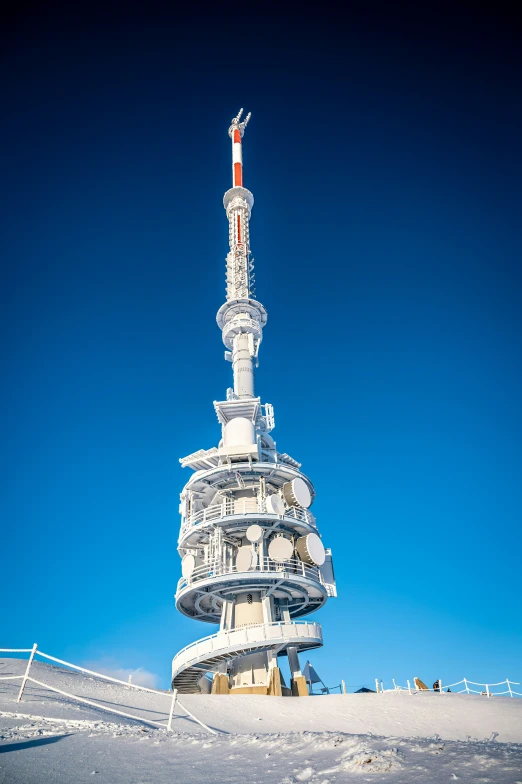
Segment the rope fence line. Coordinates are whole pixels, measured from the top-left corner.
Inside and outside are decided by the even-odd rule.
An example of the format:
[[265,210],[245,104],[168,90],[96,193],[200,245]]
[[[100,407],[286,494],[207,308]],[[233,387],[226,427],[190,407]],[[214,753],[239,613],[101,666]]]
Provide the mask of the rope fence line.
[[[90,706],[98,708],[102,707],[100,704],[85,698],[74,695],[33,678],[29,676],[28,681],[29,681],[59,694]],[[147,719],[111,708],[109,708],[110,712],[115,714],[121,716],[159,727],[166,727],[162,723]]]
[[[414,694],[425,691],[444,694],[449,690],[463,684],[464,688],[456,691],[457,694],[476,694],[489,697],[509,695],[511,697],[522,697],[522,693],[518,692],[511,688],[513,686],[521,686],[520,682],[512,681],[508,679],[504,681],[496,683],[480,683],[471,681],[465,678],[455,683],[445,684],[439,679],[437,688],[428,688],[424,684],[419,686],[416,682],[420,679],[414,678],[414,686],[408,679],[407,686],[397,685],[393,678],[393,688],[386,689],[382,680],[375,679],[376,691],[380,693],[406,692],[410,694]],[[500,687],[507,684],[507,690],[500,692],[491,692],[492,688]],[[470,689],[470,685],[485,687],[481,690]]]
[[[142,686],[94,671],[52,656],[38,650],[36,642],[32,648],[22,649],[0,648],[0,653],[29,653],[30,657],[24,674],[9,676],[0,676],[0,680],[4,681],[13,680],[23,680],[16,702],[20,702],[28,681],[57,692],[67,697],[90,705],[97,708],[172,731],[172,719],[176,703],[191,718],[210,733],[217,735],[217,731],[211,728],[194,715],[177,700],[177,689],[172,692]],[[36,680],[29,675],[34,656],[40,656],[44,658],[86,674],[133,689],[170,697],[171,703],[167,725],[137,716],[131,715],[62,691],[50,685]],[[520,682],[507,680],[490,684],[474,682],[465,678],[455,683],[445,684],[439,679],[437,688],[429,688],[424,685],[417,686],[415,677],[413,689],[408,679],[407,686],[397,685],[393,678],[393,688],[386,689],[382,680],[375,679],[376,691],[380,693],[393,693],[398,692],[412,694],[427,691],[445,693],[444,691],[463,684],[464,688],[454,693],[461,694],[475,694],[484,695],[488,697],[505,695],[522,697],[522,693],[512,690],[511,686],[521,686]],[[490,689],[502,686],[507,684],[507,690],[500,692],[491,692]],[[346,683],[342,681],[341,686],[331,688],[339,688],[342,693],[346,694]],[[485,690],[479,691],[470,688],[470,686],[484,687]]]
[[160,694],[166,694],[166,691],[137,685],[130,682],[119,679],[106,675],[100,676],[100,674],[96,672],[65,661],[42,652],[38,650],[37,655],[72,668],[81,672],[98,677],[102,677],[106,680],[126,686],[138,689],[143,691]]
[[[36,642],[31,649],[0,649],[0,653],[30,653],[28,663],[24,674],[12,676],[1,676],[0,680],[23,680],[16,702],[21,701],[27,682],[31,682],[69,698],[102,710],[164,729],[172,733],[172,722],[175,706],[178,705],[187,715],[211,734],[218,734],[218,731],[207,725],[181,704],[177,697],[177,688],[171,692],[145,687],[91,670],[57,658],[38,650]],[[35,656],[40,656],[84,673],[137,690],[161,695],[170,699],[170,707],[167,724],[155,721],[139,716],[129,714],[90,700],[69,693],[43,682],[30,677],[30,669]]]
[[26,649],[9,649],[5,648],[7,649],[0,649],[0,652],[19,653],[19,652],[26,653],[30,653],[32,650],[32,648]]

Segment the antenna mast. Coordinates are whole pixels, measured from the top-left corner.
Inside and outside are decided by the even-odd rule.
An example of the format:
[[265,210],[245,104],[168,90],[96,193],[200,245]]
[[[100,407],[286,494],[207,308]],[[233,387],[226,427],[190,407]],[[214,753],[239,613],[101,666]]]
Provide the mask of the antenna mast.
[[242,110],[232,120],[228,133],[232,143],[232,188],[225,193],[224,205],[229,223],[229,243],[230,249],[226,261],[226,301],[217,314],[217,321],[222,333],[223,341],[226,347],[225,358],[232,361],[234,377],[233,395],[239,399],[254,398],[254,358],[257,366],[257,359],[262,336],[262,330],[267,321],[267,314],[263,305],[254,299],[254,268],[250,247],[249,221],[254,201],[252,193],[243,186],[243,171],[242,140],[251,112],[241,122]]

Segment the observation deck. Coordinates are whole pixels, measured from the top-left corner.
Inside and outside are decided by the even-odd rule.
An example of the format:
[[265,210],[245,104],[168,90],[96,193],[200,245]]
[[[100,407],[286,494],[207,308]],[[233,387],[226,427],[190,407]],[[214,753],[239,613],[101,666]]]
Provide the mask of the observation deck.
[[229,532],[245,527],[245,520],[250,524],[258,521],[265,526],[287,526],[302,534],[308,533],[317,530],[316,520],[314,515],[308,510],[296,507],[288,507],[281,516],[258,508],[254,508],[251,499],[233,500],[226,498],[221,503],[212,505],[187,516],[182,522],[178,544],[180,548],[196,546],[215,525],[219,525]]
[[190,578],[181,577],[178,583],[175,599],[177,609],[186,616],[211,623],[219,623],[223,601],[242,591],[263,590],[276,598],[285,600],[290,618],[296,618],[321,608],[329,597],[335,595],[335,587],[327,582],[321,568],[303,563],[298,559],[292,559],[279,563],[265,557],[258,560],[254,568],[244,571],[240,570],[234,565],[218,564],[214,566],[205,564],[194,569]]

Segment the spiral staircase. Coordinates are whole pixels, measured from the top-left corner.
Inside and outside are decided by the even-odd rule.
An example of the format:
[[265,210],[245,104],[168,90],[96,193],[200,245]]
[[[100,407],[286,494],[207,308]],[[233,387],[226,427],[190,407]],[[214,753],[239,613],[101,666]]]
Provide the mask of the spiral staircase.
[[299,652],[322,646],[322,632],[319,624],[306,622],[284,624],[278,623],[248,626],[208,636],[185,647],[174,658],[172,665],[172,685],[181,693],[196,693],[200,691],[199,683],[202,676],[209,672],[221,670],[236,658],[255,652],[271,651],[277,655],[289,646],[297,647]]

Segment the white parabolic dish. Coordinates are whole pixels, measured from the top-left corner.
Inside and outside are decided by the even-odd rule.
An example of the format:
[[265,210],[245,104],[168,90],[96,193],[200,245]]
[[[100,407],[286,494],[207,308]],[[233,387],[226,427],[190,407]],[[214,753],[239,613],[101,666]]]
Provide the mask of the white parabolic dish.
[[286,561],[291,559],[293,554],[293,545],[291,541],[281,536],[278,536],[271,541],[268,550],[269,557],[275,561]]
[[242,546],[237,550],[236,564],[236,568],[238,572],[248,571],[254,567],[257,560],[256,554],[250,546]]
[[306,563],[313,564],[317,566],[322,566],[325,561],[325,548],[319,536],[313,532],[307,535],[298,539],[296,546],[297,551],[302,561]]
[[186,579],[190,579],[196,565],[196,560],[195,556],[189,553],[184,556],[182,560],[182,566],[181,568],[182,572],[182,576]]
[[259,525],[255,524],[248,527],[246,531],[246,538],[252,543],[256,543],[260,541],[263,537],[263,528]]
[[298,477],[289,482],[285,483],[283,487],[283,492],[285,499],[290,506],[298,506],[304,508],[308,508],[311,504],[312,499],[310,491],[304,480]]
[[283,502],[279,495],[274,494],[266,496],[266,508],[269,513],[280,515],[284,514],[285,507]]

